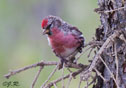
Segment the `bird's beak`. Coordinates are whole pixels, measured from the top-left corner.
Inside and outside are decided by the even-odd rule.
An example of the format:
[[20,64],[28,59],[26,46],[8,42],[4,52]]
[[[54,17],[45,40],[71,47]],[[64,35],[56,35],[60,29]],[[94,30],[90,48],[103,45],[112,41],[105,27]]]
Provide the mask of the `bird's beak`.
[[44,29],[43,34],[44,35],[49,33],[49,29]]

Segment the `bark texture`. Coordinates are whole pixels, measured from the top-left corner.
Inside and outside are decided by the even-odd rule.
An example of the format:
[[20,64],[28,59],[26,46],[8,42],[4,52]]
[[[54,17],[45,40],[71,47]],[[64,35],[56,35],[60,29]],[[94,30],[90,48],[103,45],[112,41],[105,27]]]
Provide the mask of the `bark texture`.
[[[103,63],[100,63],[98,67],[98,69],[101,73],[104,78],[108,80],[105,82],[100,78],[102,77],[97,77],[97,81],[96,85],[93,86],[93,88],[126,88],[126,40],[125,42],[126,34],[126,7],[126,0],[98,0],[98,6],[100,7],[94,10],[100,14],[100,19],[101,23],[100,27],[96,29],[96,39],[97,41],[101,41],[103,42],[116,31],[121,30],[122,30],[122,34],[121,36],[116,38],[117,39],[112,40],[111,44],[112,45],[105,48],[104,51],[101,56],[105,62],[112,73],[115,79],[116,79],[116,83],[115,82],[112,77],[112,76],[106,67],[106,66],[103,65]],[[118,86],[116,85],[117,82]],[[100,45],[99,47],[101,47]]]

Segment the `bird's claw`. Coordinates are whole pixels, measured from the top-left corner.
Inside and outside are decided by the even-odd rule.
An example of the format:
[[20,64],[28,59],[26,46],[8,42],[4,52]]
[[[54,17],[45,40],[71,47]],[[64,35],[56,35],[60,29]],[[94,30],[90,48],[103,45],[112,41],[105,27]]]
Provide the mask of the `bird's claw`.
[[63,68],[63,64],[67,64],[68,60],[64,59],[61,59],[58,67],[59,70]]

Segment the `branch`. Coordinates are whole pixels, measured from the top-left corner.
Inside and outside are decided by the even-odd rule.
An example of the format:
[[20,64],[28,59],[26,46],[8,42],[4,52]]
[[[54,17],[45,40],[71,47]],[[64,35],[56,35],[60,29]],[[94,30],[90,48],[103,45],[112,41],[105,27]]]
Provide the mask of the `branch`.
[[16,74],[29,69],[34,68],[38,66],[44,66],[57,65],[59,63],[57,62],[50,61],[50,62],[43,61],[40,62],[27,66],[24,67],[16,70],[11,71],[7,74],[3,76],[7,78],[7,79]]
[[59,64],[57,64],[57,66],[55,68],[49,76],[47,80],[45,81],[41,87],[41,88],[45,88],[44,87],[46,84],[54,74],[58,68]]
[[118,36],[120,36],[122,31],[116,31],[110,36],[109,36],[102,46],[97,53],[92,62],[88,70],[90,72],[95,68],[96,64],[96,63],[98,60],[100,55],[101,55],[105,48],[107,48],[107,46],[109,46],[114,39]]
[[[109,36],[102,46],[96,54],[93,60],[88,69],[89,70],[83,71],[82,79],[84,79],[87,74],[91,74],[91,73],[94,69],[96,72],[96,69],[95,69],[98,59],[101,58],[101,55],[104,50],[109,46],[111,45],[115,38],[120,36],[122,32],[123,31],[116,31],[110,36]],[[118,85],[114,77],[113,78],[113,79],[115,82],[117,86],[118,86]],[[112,77],[112,74],[111,75]]]
[[96,8],[94,11],[98,13],[106,13],[104,14],[110,13],[116,11],[122,10],[126,8],[126,7],[122,7],[115,9],[111,10],[101,11],[101,8]]
[[69,88],[70,83],[72,80],[72,74],[70,74],[68,81],[68,83],[66,87],[67,88]]
[[116,81],[117,83],[115,84],[119,85],[119,79],[118,81],[119,77],[118,79],[119,73],[119,64],[118,59],[116,46],[118,44],[115,43],[114,47],[115,51],[114,54],[115,52],[115,57],[116,69]]
[[109,72],[115,83],[117,87],[118,88],[119,88],[119,86],[116,79],[115,78],[113,74],[107,65],[102,58],[103,57],[99,57],[100,59],[103,63]]
[[58,78],[58,79],[51,82],[45,87],[43,88],[50,88],[54,85],[52,84],[55,84],[59,82],[63,80],[61,79],[64,79],[68,78],[72,75],[73,78],[77,76],[79,74],[86,69],[85,67],[83,68],[78,70],[67,75],[62,78],[63,77]]
[[84,53],[85,53],[90,49],[91,49],[89,54],[88,57],[93,49],[94,48],[99,45],[102,45],[104,43],[100,41],[91,40],[93,41],[91,41],[83,46],[85,47],[89,46],[87,49],[83,50],[81,54],[77,57],[75,62],[77,62]]
[[[7,79],[16,74],[26,70],[40,66],[47,66],[56,65],[60,62],[52,61],[42,61],[28,66],[26,66],[24,67],[19,69],[10,71],[9,73],[4,75],[5,79],[6,77]],[[78,64],[68,63],[64,66],[66,67],[79,69],[82,68],[82,65]],[[84,66],[84,65],[83,64],[83,66]],[[86,65],[85,64],[85,66],[86,66]]]
[[93,69],[96,71],[97,75],[101,77],[105,83],[106,81],[107,83],[107,79],[105,79],[99,71],[95,68]]
[[44,67],[45,66],[40,66],[40,68],[35,76],[34,81],[33,79],[32,87],[30,88],[34,88],[36,82],[40,74],[40,73]]

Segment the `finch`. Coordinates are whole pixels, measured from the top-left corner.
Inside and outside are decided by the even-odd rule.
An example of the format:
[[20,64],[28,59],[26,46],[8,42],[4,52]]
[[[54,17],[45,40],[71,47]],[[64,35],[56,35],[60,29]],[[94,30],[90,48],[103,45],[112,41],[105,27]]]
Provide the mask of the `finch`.
[[46,17],[42,20],[41,26],[43,31],[44,32],[42,33],[47,35],[47,37],[49,44],[51,47],[56,56],[59,57],[62,64],[65,62],[69,62],[68,61],[73,63],[75,59],[75,56],[79,51],[81,54],[82,50],[83,46],[84,48],[84,38],[82,32],[80,32],[78,28],[69,24],[61,19],[60,17],[50,15]]

